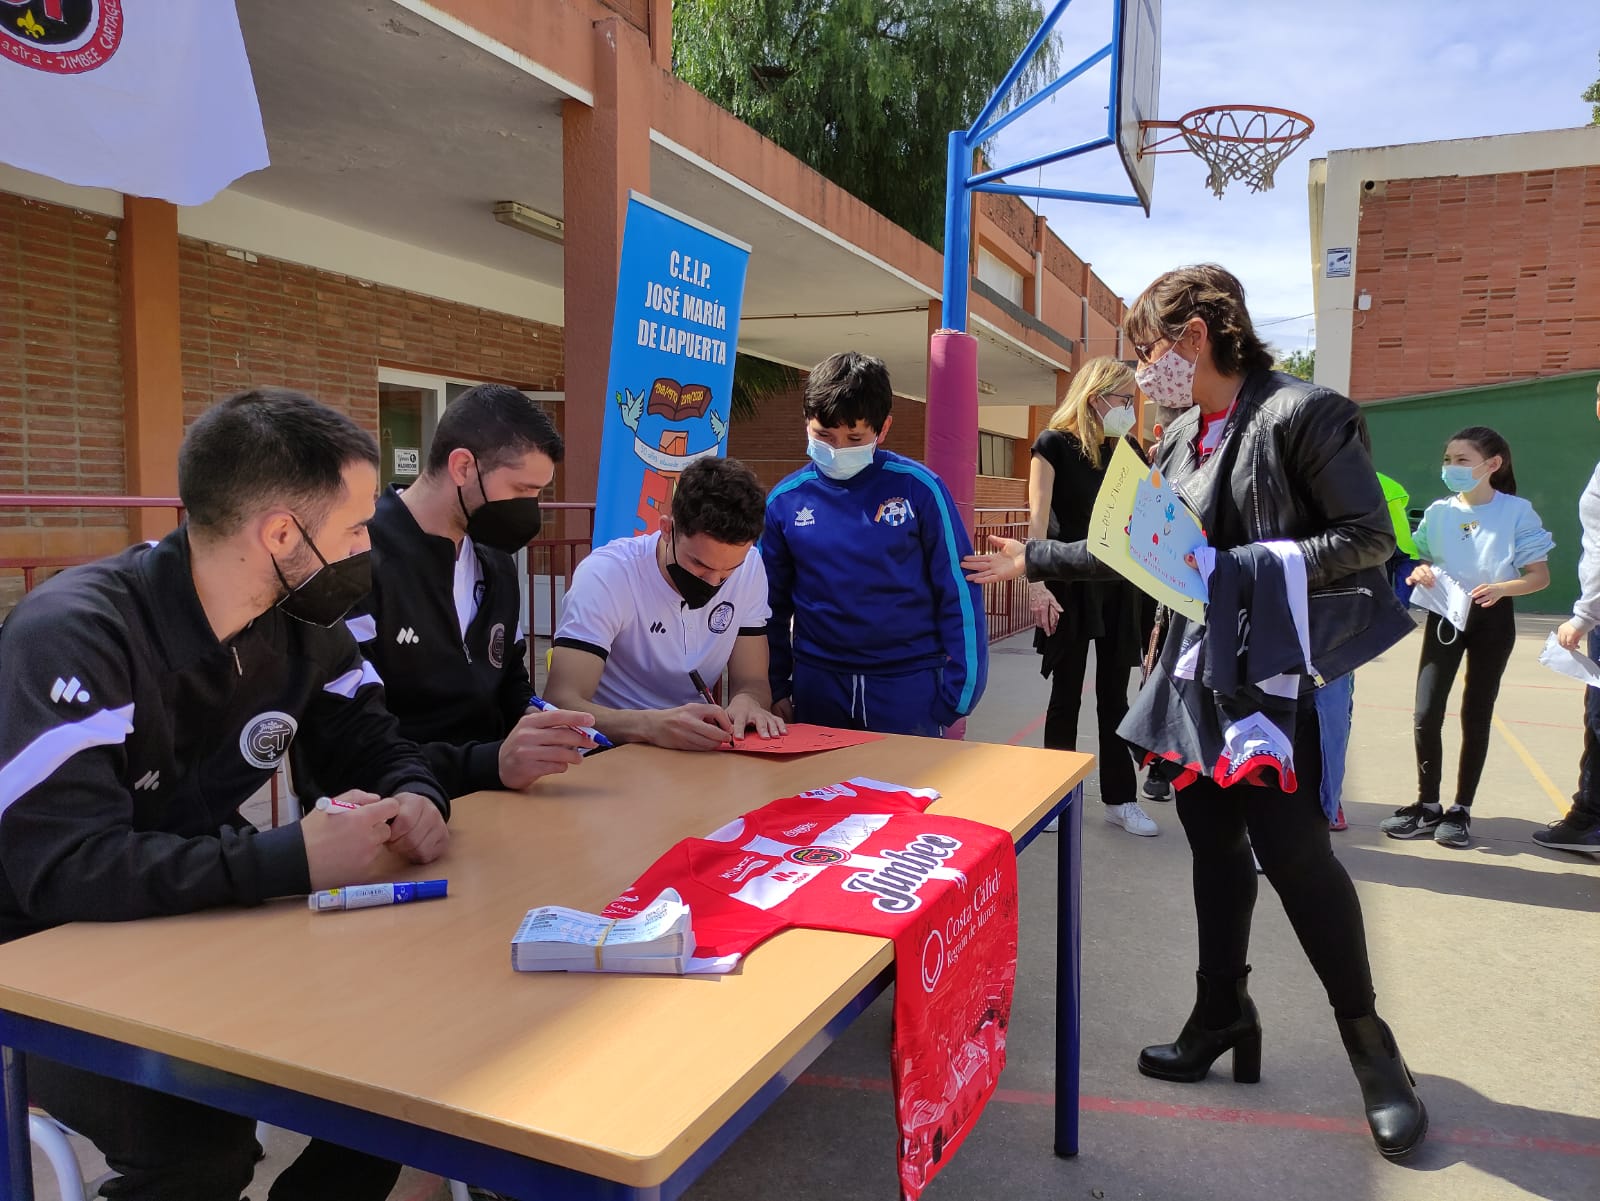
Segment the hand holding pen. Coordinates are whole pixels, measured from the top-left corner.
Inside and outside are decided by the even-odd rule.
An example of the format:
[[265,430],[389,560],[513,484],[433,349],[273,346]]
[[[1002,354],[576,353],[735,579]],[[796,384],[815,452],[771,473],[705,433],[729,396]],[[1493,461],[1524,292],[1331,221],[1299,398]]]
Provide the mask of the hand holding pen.
[[502,786],[514,790],[526,789],[545,776],[563,773],[590,751],[610,747],[610,742],[593,727],[594,715],[583,712],[561,710],[536,696],[530,699],[528,711],[502,742],[498,754],[498,770]]
[[783,720],[762,706],[754,697],[747,693],[736,695],[725,710],[718,706],[698,672],[692,670],[688,673],[691,682],[708,705],[714,707],[726,721],[725,727],[719,718],[708,716],[707,721],[716,721],[735,741],[742,740],[752,727],[761,738],[770,738],[786,733],[786,725]]

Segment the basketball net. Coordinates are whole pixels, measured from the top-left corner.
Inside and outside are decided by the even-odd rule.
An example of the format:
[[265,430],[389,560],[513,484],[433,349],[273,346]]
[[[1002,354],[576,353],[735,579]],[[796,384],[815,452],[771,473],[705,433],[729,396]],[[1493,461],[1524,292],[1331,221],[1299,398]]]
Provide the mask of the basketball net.
[[[1141,121],[1145,139],[1138,156],[1189,151],[1201,159],[1209,169],[1208,186],[1219,199],[1230,181],[1244,182],[1254,193],[1272,189],[1276,168],[1308,139],[1315,126],[1310,118],[1291,110],[1260,106],[1229,105],[1196,109],[1173,121]],[[1177,131],[1151,140],[1152,131],[1163,129]]]

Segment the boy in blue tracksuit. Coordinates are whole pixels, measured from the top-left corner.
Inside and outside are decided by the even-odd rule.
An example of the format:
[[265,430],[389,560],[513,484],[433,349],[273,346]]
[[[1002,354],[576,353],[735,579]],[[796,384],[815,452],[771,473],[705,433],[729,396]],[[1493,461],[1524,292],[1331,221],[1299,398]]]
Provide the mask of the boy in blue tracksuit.
[[959,563],[972,544],[943,481],[922,464],[878,447],[891,426],[892,388],[884,362],[872,356],[847,351],[830,357],[811,371],[803,399],[810,464],[789,476],[770,492],[760,548],[769,583],[769,669],[775,713],[803,723],[936,737],[974,709],[987,683],[987,640],[982,591],[965,580]]

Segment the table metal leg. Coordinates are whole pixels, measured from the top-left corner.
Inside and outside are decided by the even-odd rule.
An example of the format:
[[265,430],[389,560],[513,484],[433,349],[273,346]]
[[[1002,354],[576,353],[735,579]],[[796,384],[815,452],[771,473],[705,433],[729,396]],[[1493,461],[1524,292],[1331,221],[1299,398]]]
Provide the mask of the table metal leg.
[[1054,1134],[1054,1151],[1060,1157],[1076,1156],[1079,1149],[1080,1043],[1081,873],[1081,843],[1083,812],[1083,790],[1081,784],[1071,792],[1068,805],[1061,815],[1058,842],[1058,869],[1056,985],[1055,1076],[1056,1092]]
[[6,1201],[34,1201],[30,1144],[28,1130],[28,1099],[24,1058],[20,1051],[8,1046],[0,1049],[0,1085],[3,1089],[5,1135],[0,1141],[0,1185],[4,1185]]

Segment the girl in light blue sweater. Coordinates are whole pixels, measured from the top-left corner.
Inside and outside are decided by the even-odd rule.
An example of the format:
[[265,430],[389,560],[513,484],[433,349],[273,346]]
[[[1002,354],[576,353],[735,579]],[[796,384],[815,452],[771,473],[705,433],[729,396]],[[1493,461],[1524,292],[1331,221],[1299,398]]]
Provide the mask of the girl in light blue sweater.
[[[1438,844],[1458,848],[1468,846],[1472,804],[1486,759],[1495,699],[1516,638],[1512,597],[1533,594],[1549,585],[1548,555],[1555,544],[1530,503],[1517,496],[1510,447],[1494,429],[1477,425],[1458,432],[1446,445],[1441,479],[1454,494],[1430,504],[1414,536],[1421,561],[1407,582],[1431,588],[1438,567],[1470,594],[1473,602],[1463,629],[1431,611],[1426,624],[1416,689],[1414,729],[1419,785],[1417,802],[1398,810],[1379,827],[1393,839],[1432,835]],[[1441,806],[1442,726],[1449,695],[1463,657],[1468,665],[1461,712],[1462,740],[1454,805],[1446,812]]]

